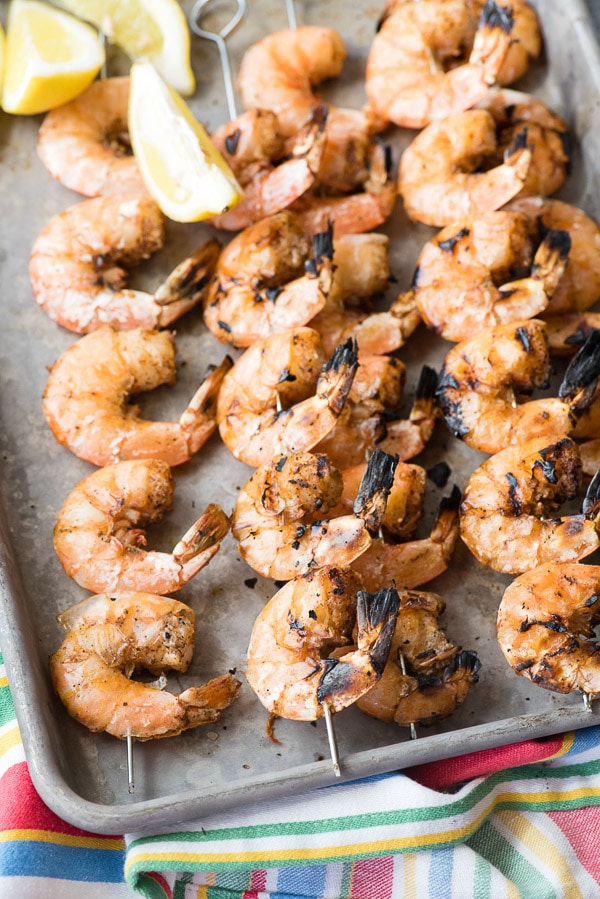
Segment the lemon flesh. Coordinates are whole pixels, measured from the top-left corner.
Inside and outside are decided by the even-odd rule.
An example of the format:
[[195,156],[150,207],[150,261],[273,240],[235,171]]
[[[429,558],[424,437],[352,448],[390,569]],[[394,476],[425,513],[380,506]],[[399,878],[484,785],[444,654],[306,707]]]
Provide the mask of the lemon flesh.
[[37,0],[12,0],[8,11],[5,42],[5,57],[1,104],[6,112],[17,114],[37,114],[58,106],[74,98],[89,86],[103,65],[105,57],[104,49],[96,31],[76,18]]
[[199,221],[221,213],[233,207],[242,198],[242,191],[233,173],[210,139],[205,129],[195,118],[181,97],[165,83],[150,63],[139,62],[132,65],[129,108],[129,129],[132,147],[147,188],[165,215],[174,221],[185,222]]
[[166,82],[184,96],[190,96],[194,93],[196,84],[190,61],[190,31],[183,11],[177,0],[52,0],[55,4],[91,23],[104,32],[108,40],[120,47],[133,61],[142,60],[151,61]]

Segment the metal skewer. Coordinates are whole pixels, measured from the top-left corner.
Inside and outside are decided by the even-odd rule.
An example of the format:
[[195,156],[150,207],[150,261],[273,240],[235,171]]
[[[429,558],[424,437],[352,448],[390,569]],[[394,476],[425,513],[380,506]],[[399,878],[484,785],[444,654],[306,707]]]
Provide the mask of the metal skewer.
[[286,0],[286,8],[289,25],[290,29],[295,30],[297,29],[297,21],[294,3],[294,0]]
[[322,705],[324,714],[330,751],[334,773],[336,777],[340,777],[341,775],[336,737],[333,725],[333,718],[329,704],[325,701]]
[[128,789],[129,794],[133,793],[135,788],[134,781],[133,758],[133,739],[131,735],[126,736],[127,756],[127,767]]
[[[407,673],[406,665],[404,657],[402,653],[399,653],[398,658],[399,656],[400,667],[403,675],[406,675]],[[411,722],[409,726],[410,730],[411,739],[417,739],[418,736],[414,722]]]
[[235,119],[237,115],[232,72],[225,39],[230,35],[242,20],[247,10],[247,0],[237,0],[237,11],[225,26],[218,32],[212,32],[204,29],[199,25],[203,9],[212,0],[196,0],[189,15],[189,25],[194,34],[201,37],[212,41],[217,44],[220,56],[229,114],[231,120]]

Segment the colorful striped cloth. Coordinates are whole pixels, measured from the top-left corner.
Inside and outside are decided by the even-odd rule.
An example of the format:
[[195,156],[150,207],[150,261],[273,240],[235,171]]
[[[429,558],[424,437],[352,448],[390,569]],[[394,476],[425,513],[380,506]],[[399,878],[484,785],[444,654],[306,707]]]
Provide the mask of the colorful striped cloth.
[[476,753],[395,773],[317,790],[288,800],[258,804],[191,822],[184,828],[153,835],[105,836],[87,833],[62,821],[43,804],[31,784],[5,671],[0,667],[0,898],[123,899],[140,895],[155,899],[289,899],[300,896],[324,899],[502,899],[593,899],[600,896],[600,726],[593,726],[577,732]]

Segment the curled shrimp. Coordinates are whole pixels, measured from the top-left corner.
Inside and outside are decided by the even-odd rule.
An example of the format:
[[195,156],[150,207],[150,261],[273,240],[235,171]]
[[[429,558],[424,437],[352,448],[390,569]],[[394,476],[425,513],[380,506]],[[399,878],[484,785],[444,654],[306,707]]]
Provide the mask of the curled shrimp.
[[53,177],[69,189],[89,197],[127,193],[147,194],[147,190],[131,148],[128,129],[128,108],[130,85],[130,77],[112,77],[96,81],[75,99],[48,112],[39,129],[37,141],[37,152],[43,164]]
[[217,429],[216,412],[218,390],[225,375],[233,363],[227,356],[219,366],[210,368],[206,377],[177,421],[150,421],[139,418],[139,407],[129,404],[130,396],[154,389],[163,384],[174,385],[176,378],[174,335],[167,331],[136,329],[117,331],[106,326],[81,337],[67,349],[53,365],[43,395],[43,413],[56,439],[78,456],[98,466],[129,459],[158,458],[172,466],[186,462],[200,449]]
[[326,512],[340,501],[343,486],[342,475],[323,454],[297,453],[276,456],[269,462],[258,468],[240,492],[232,516],[232,531],[241,557],[259,574],[276,579],[288,580],[313,568],[325,566],[334,562],[347,566],[370,545],[382,519],[392,484],[397,459],[376,450],[371,458],[359,486],[351,514],[327,519]]
[[[389,149],[379,141],[375,141],[370,154],[365,178],[353,191],[341,194],[320,190],[310,189],[295,201],[290,207],[299,218],[306,234],[314,234],[325,230],[332,221],[334,237],[338,238],[348,234],[358,234],[370,231],[384,223],[391,215],[395,207],[398,191],[392,171],[392,162]],[[347,151],[341,150],[342,155]]]
[[[315,105],[319,102],[312,89],[327,79],[336,77],[341,73],[347,52],[341,35],[333,29],[320,26],[302,26],[272,33],[251,46],[243,56],[239,70],[238,83],[243,104],[246,109],[264,108],[272,110],[276,113],[281,131],[287,137],[293,136],[309,118]],[[371,134],[383,126],[370,112],[341,108],[329,105],[325,132],[326,140],[317,182],[338,190],[352,190],[364,181],[372,146]]]
[[519,574],[545,561],[570,562],[584,558],[600,546],[598,531],[598,485],[592,481],[584,499],[581,513],[556,517],[562,503],[576,498],[581,482],[581,462],[577,445],[567,436],[548,444],[546,438],[535,438],[515,446],[511,446],[491,456],[472,473],[465,487],[460,508],[460,536],[471,552],[483,564],[502,573]]
[[[248,650],[246,678],[261,702],[272,715],[300,721],[312,721],[324,716],[325,704],[335,713],[353,703],[377,682],[385,668],[398,607],[398,595],[395,589],[387,588],[372,594],[362,591],[359,577],[347,568],[325,567],[295,578],[278,591],[260,612],[253,627]],[[336,647],[350,644],[355,623],[357,627],[356,649],[333,659],[331,654]]]
[[[526,217],[516,212],[495,211],[476,218],[465,219],[445,227],[432,239],[425,244],[418,258],[413,283],[414,301],[423,321],[445,339],[458,342],[470,337],[488,326],[513,322],[537,316],[546,309],[567,265],[571,244],[568,231],[549,230],[537,246]],[[521,276],[516,280],[512,280],[517,272]],[[528,276],[521,275],[529,269]]]
[[578,691],[591,695],[600,693],[600,656],[598,643],[595,637],[595,628],[600,620],[600,566],[565,562],[549,561],[523,573],[509,584],[501,599],[497,620],[497,633],[499,645],[506,659],[516,674],[526,677],[533,683],[545,689],[562,694]]
[[327,108],[321,105],[314,110],[305,126],[287,142],[279,131],[277,117],[271,110],[257,109],[247,111],[212,134],[211,138],[232,169],[244,192],[243,199],[232,209],[211,219],[213,226],[227,230],[238,231],[289,206],[315,184],[324,151]]
[[32,290],[37,303],[58,324],[81,335],[107,324],[120,329],[166,327],[198,303],[216,263],[220,246],[214,238],[203,244],[195,254],[182,262],[153,295],[124,287],[125,273],[121,266],[133,266],[162,248],[165,234],[164,216],[150,197],[120,194],[115,196],[97,197],[80,202],[52,218],[36,239],[30,257],[29,268]]
[[397,358],[386,356],[359,356],[359,367],[346,403],[335,425],[314,447],[320,452],[325,452],[340,469],[360,464],[376,447],[405,461],[416,457],[431,439],[439,412],[435,397],[438,375],[430,366],[423,366],[415,392],[415,398],[408,417],[402,418],[399,408],[401,388],[404,380],[404,368]]
[[[556,331],[565,324],[569,328],[567,316],[584,312],[594,305],[600,296],[600,227],[596,221],[576,206],[553,198],[534,196],[516,198],[506,208],[527,216],[541,240],[549,230],[562,230],[568,233],[571,241],[569,255],[563,275],[556,286],[543,318],[548,321],[549,331]],[[558,340],[550,338],[553,349],[559,349]]]
[[502,163],[491,168],[485,167],[485,161],[496,153],[498,144],[496,124],[491,113],[483,109],[472,109],[430,123],[413,139],[401,156],[398,175],[398,190],[403,199],[405,210],[411,220],[439,227],[470,217],[476,217],[501,207],[520,193],[532,164],[533,151],[520,140],[507,150]]
[[372,311],[371,299],[383,295],[392,279],[388,258],[389,242],[387,235],[375,232],[361,234],[347,234],[334,241],[333,266],[333,281],[324,309],[311,320],[310,326],[320,333],[326,353],[333,352],[335,347],[350,337],[357,339],[360,353],[368,355],[389,354],[402,347],[421,321],[412,293],[400,294],[386,311]]
[[376,115],[399,126],[419,129],[432,121],[472,107],[483,98],[497,78],[510,46],[514,21],[511,9],[493,2],[486,2],[475,27],[469,6],[462,0],[447,0],[442,5],[436,0],[421,0],[417,3],[392,1],[386,4],[384,15],[370,49],[366,67],[366,89],[369,102]]
[[536,389],[547,387],[550,381],[551,363],[545,323],[536,319],[486,328],[475,337],[457,344],[446,356],[438,384],[437,397],[447,425],[453,434],[473,448],[483,452],[492,453],[535,437],[551,440],[573,431],[579,418],[594,399],[598,374],[597,366],[590,368],[593,358],[598,358],[598,350],[590,344],[573,362],[565,377],[559,396],[521,402]]
[[167,670],[186,672],[193,654],[195,615],[190,607],[172,598],[140,592],[124,592],[116,594],[98,594],[83,600],[58,616],[58,622],[68,632],[59,649],[50,656],[50,671],[55,690],[71,716],[94,732],[104,731],[123,740],[130,736],[140,740],[174,736],[187,729],[220,720],[221,712],[237,698],[241,684],[230,674],[222,675],[201,686],[189,688],[177,695],[150,684],[131,680],[130,675],[140,667],[162,677]]
[[[392,530],[384,517],[380,531],[365,552],[352,563],[352,568],[360,574],[366,589],[373,589],[373,585],[391,583],[407,588],[419,587],[442,574],[448,569],[459,535],[458,510],[461,498],[460,491],[456,486],[449,496],[442,498],[431,532],[425,537],[417,539],[413,537],[398,539],[397,532],[401,529],[398,525]],[[392,490],[392,503],[395,494]]]
[[355,376],[358,363],[356,346],[350,340],[336,349],[329,359],[325,355],[319,335],[312,328],[298,328],[276,333],[256,342],[241,355],[224,378],[218,397],[217,418],[221,438],[234,457],[249,465],[257,467],[270,460],[274,455],[311,450],[334,426],[342,411]]
[[444,599],[436,593],[403,589],[399,591],[400,604],[387,664],[379,681],[357,701],[357,707],[366,714],[389,723],[405,726],[418,723],[428,725],[447,718],[464,702],[472,684],[478,682],[481,664],[475,652],[463,649],[450,641],[440,627],[438,619],[446,606]]
[[297,218],[291,213],[284,210],[249,226],[234,237],[220,255],[204,301],[204,319],[207,326],[217,339],[241,347],[248,347],[256,341],[276,332],[305,325],[325,306],[332,282],[333,270],[333,247],[331,230],[313,238],[313,256],[309,259],[308,242]]
[[488,161],[488,165],[500,165],[506,152],[511,154],[517,146],[525,146],[532,151],[532,159],[520,196],[549,196],[561,187],[569,173],[572,142],[565,122],[544,103],[533,95],[511,89],[495,87],[478,104],[478,108],[490,112],[495,122],[497,134],[497,148]]
[[145,527],[160,520],[171,507],[175,485],[168,463],[155,459],[117,462],[99,469],[78,483],[69,494],[58,513],[53,536],[55,550],[66,573],[83,587],[94,592],[126,590],[142,590],[159,594],[174,592],[182,587],[212,559],[229,529],[229,519],[218,505],[210,504],[170,553],[145,550]]

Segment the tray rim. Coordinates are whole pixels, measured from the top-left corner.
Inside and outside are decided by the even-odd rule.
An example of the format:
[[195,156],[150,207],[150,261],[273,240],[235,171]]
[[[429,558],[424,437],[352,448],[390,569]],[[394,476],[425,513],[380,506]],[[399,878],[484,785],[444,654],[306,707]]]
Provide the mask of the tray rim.
[[[272,780],[267,774],[254,778],[253,783],[241,786],[235,782],[224,791],[209,798],[190,795],[189,790],[155,799],[119,804],[104,805],[81,797],[66,781],[60,769],[55,749],[39,708],[33,709],[19,702],[20,692],[31,691],[40,672],[31,672],[31,660],[22,648],[30,641],[28,604],[17,600],[23,590],[13,551],[6,513],[0,505],[0,643],[30,775],[38,794],[53,812],[72,825],[98,834],[142,833],[186,823],[205,815],[260,801],[281,798],[332,784],[330,760],[290,768],[286,772],[285,782]],[[600,707],[585,713],[571,709],[559,709],[550,713],[524,715],[421,738],[417,741],[397,743],[367,751],[356,752],[341,758],[343,773],[334,783],[344,783],[358,778],[400,770],[423,762],[421,749],[425,740],[430,751],[426,761],[438,761],[464,753],[464,744],[457,753],[457,742],[469,741],[469,752],[500,746],[600,724]],[[568,11],[587,64],[600,75],[600,47],[595,36],[591,18],[583,0],[571,0]],[[530,0],[538,10],[544,0]]]

